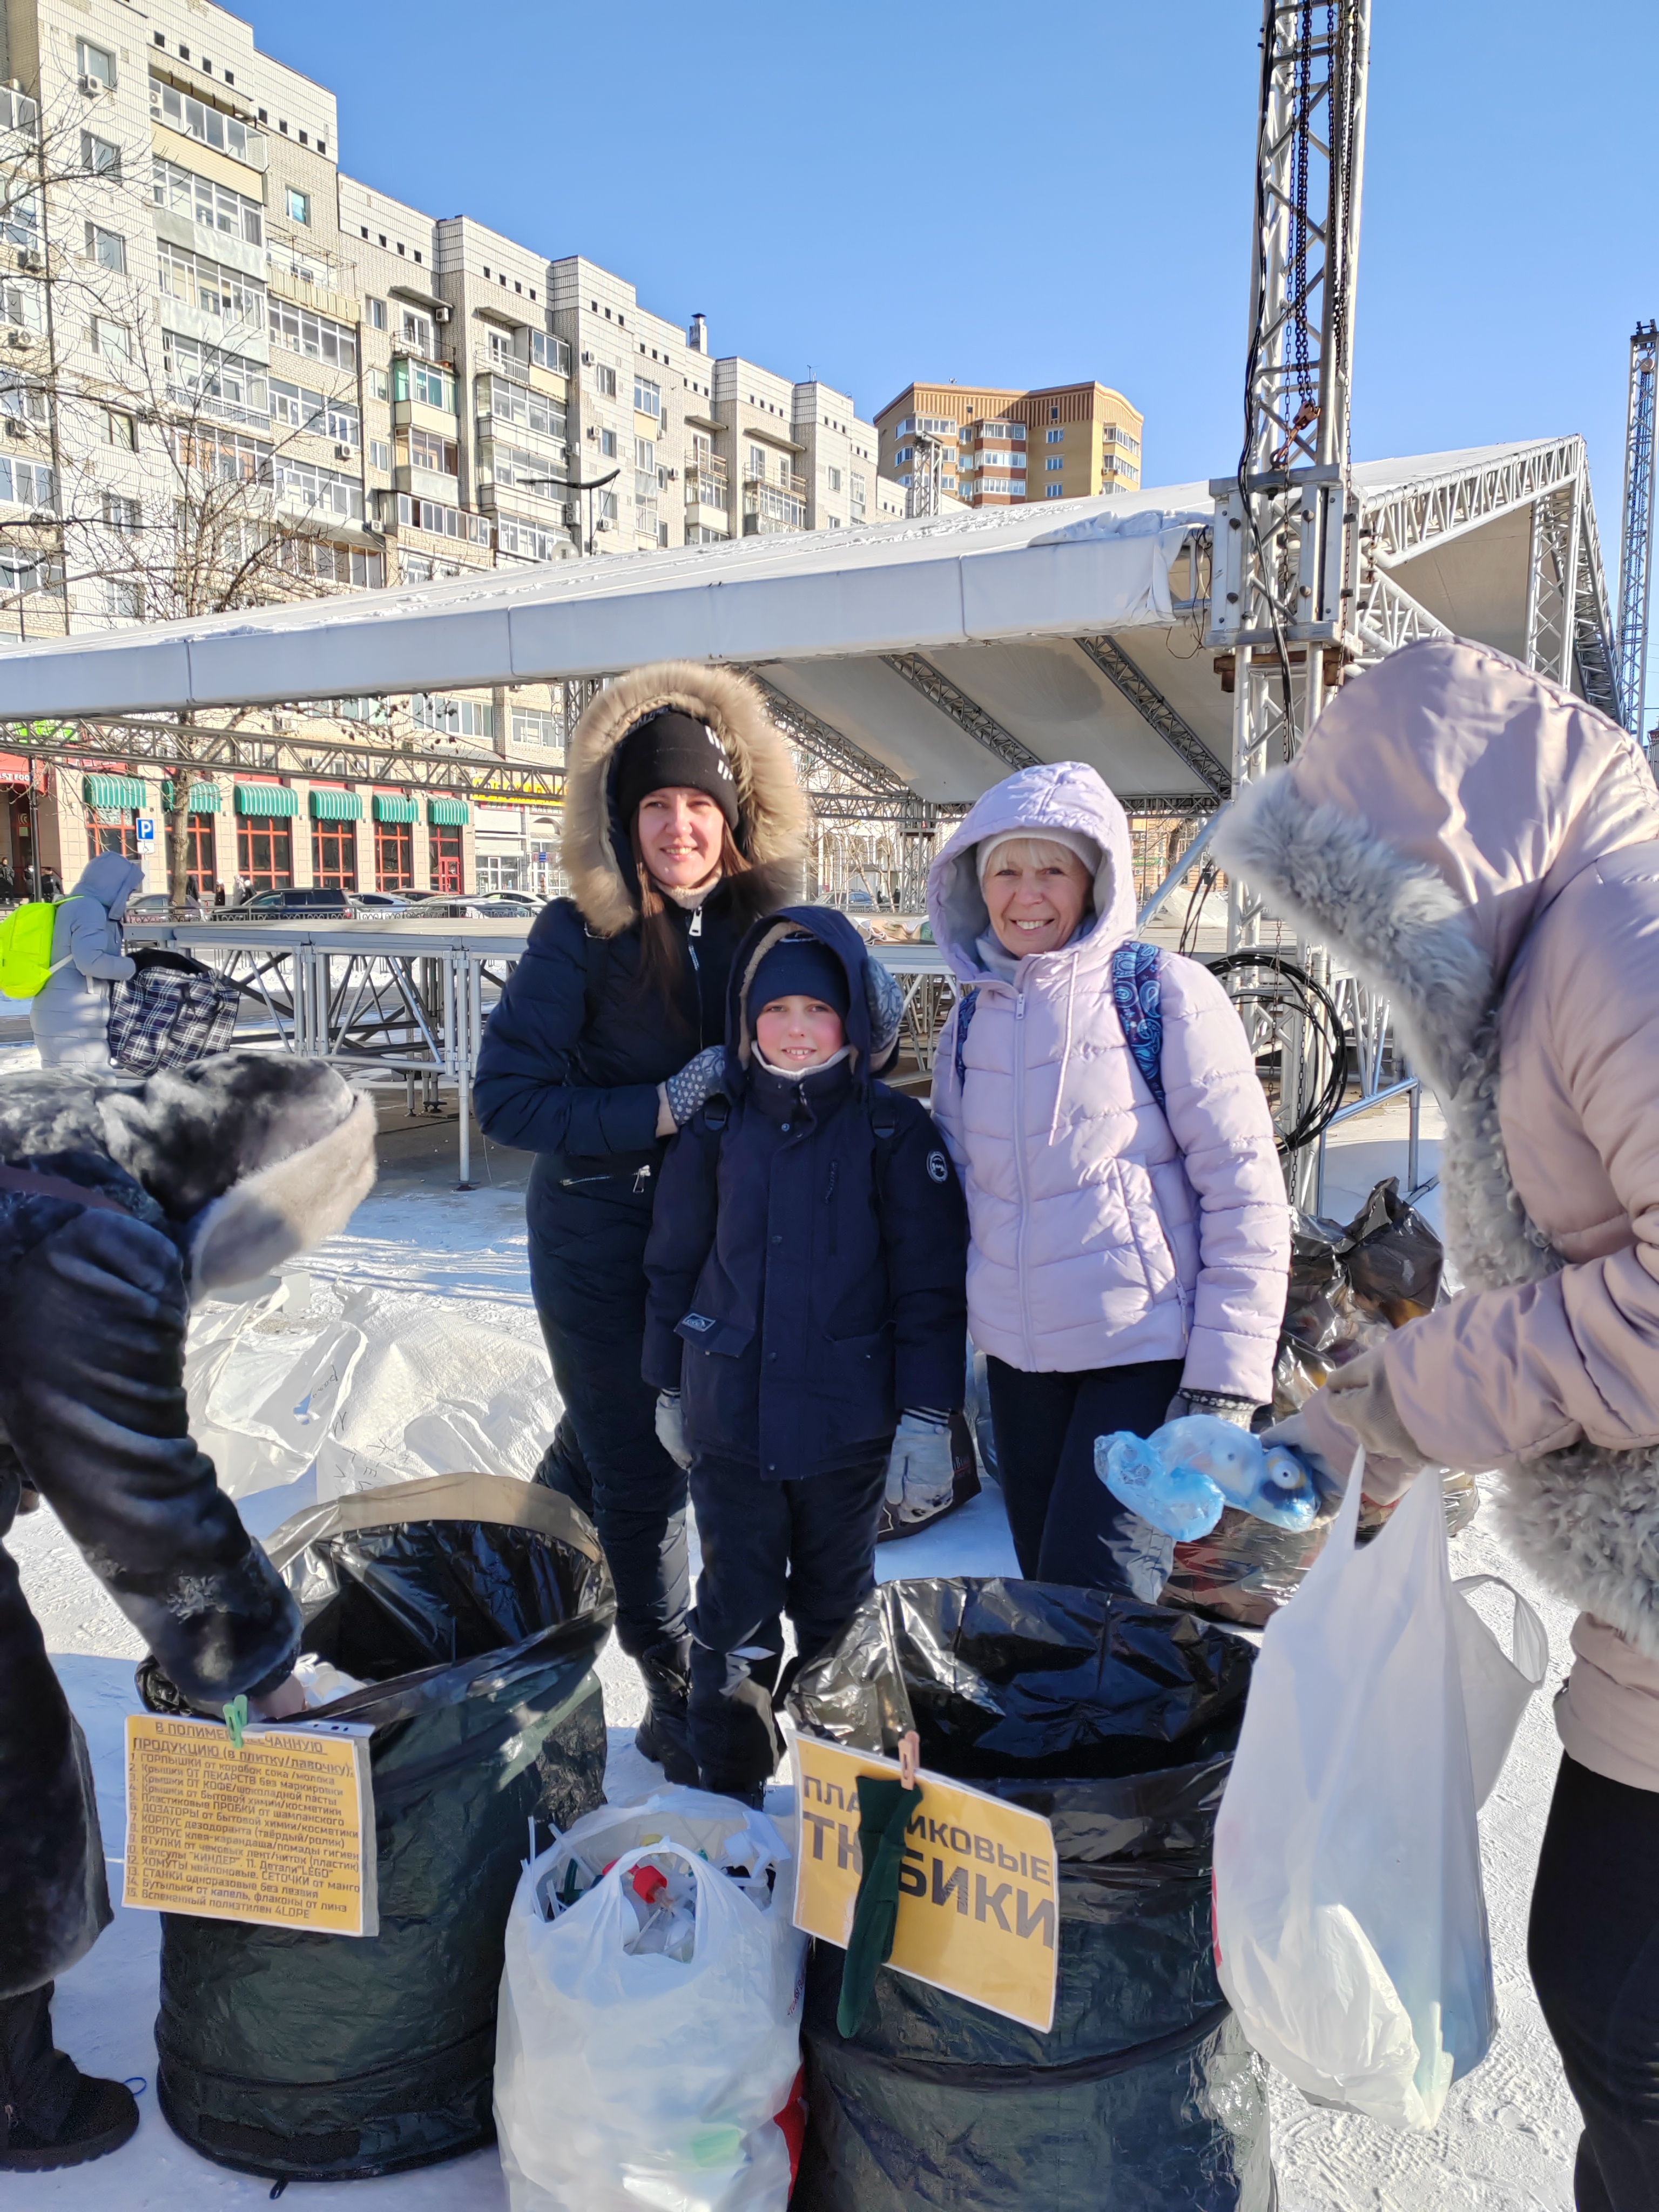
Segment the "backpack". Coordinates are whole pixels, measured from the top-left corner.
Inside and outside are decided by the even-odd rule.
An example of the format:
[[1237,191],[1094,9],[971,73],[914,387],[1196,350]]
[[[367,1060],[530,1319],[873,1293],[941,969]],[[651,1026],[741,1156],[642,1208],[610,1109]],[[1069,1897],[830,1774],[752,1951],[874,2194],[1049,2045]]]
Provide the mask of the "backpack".
[[[1113,955],[1111,968],[1112,995],[1127,1045],[1161,1113],[1166,1110],[1166,1097],[1162,1079],[1161,952],[1157,945],[1132,940],[1119,946]],[[977,1005],[977,986],[963,993],[957,1012],[954,1043],[954,1065],[959,1097],[965,1082],[964,1042]]]
[[53,964],[52,948],[57,905],[69,902],[33,901],[19,906],[0,921],[0,995],[17,1000],[32,1000],[39,994],[52,975],[69,963],[70,955]]

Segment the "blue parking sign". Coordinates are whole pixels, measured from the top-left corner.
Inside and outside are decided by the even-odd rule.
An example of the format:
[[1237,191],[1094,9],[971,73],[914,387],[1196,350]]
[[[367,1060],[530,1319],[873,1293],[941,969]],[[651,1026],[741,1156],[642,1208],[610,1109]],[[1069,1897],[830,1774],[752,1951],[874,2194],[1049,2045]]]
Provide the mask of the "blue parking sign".
[[155,842],[155,823],[153,817],[138,817],[137,826],[137,838],[140,842]]

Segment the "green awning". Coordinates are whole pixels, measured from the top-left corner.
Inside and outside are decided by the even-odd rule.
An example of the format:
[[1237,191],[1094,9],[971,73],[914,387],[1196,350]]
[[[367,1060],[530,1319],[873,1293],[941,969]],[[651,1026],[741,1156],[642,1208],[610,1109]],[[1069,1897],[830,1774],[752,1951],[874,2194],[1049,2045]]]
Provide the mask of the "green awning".
[[105,774],[83,775],[82,789],[84,804],[92,808],[113,811],[141,811],[146,804],[145,787],[142,780],[129,776]]
[[361,795],[349,791],[313,786],[309,792],[310,813],[313,820],[356,821],[362,818],[363,808]]
[[451,797],[439,797],[428,799],[428,820],[430,824],[445,826],[465,825],[470,822],[470,805],[466,801]]
[[[194,782],[190,786],[186,811],[191,815],[217,814],[221,810],[221,796],[217,782]],[[171,812],[174,807],[175,785],[169,779],[161,784],[161,802],[164,811]]]
[[374,820],[384,823],[416,823],[419,817],[418,802],[412,797],[378,792],[374,794],[373,810]]
[[282,784],[236,784],[234,787],[234,811],[244,817],[292,817],[299,812],[297,796],[290,787]]

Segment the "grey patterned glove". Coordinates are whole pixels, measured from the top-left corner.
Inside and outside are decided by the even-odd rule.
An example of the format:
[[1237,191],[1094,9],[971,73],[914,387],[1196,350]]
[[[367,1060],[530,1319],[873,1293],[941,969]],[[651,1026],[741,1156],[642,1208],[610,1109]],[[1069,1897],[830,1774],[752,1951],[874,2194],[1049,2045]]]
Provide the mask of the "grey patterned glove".
[[667,1079],[663,1087],[668,1108],[677,1130],[684,1127],[713,1094],[720,1089],[726,1073],[726,1048],[714,1045],[702,1050],[674,1075]]
[[890,1054],[897,1041],[903,1010],[903,991],[896,978],[872,954],[866,957],[864,978],[865,994],[872,1035],[872,1066],[878,1069]]

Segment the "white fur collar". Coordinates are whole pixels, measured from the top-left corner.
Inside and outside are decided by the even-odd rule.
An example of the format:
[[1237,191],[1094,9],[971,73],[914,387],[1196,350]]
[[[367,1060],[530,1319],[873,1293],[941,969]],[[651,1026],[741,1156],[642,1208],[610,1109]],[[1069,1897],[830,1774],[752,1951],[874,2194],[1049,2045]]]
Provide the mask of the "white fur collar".
[[314,1143],[248,1176],[203,1209],[191,1227],[189,1251],[192,1295],[256,1279],[298,1252],[309,1249],[341,1230],[372,1188],[374,1178],[375,1110],[369,1097],[359,1095],[346,1119]]

